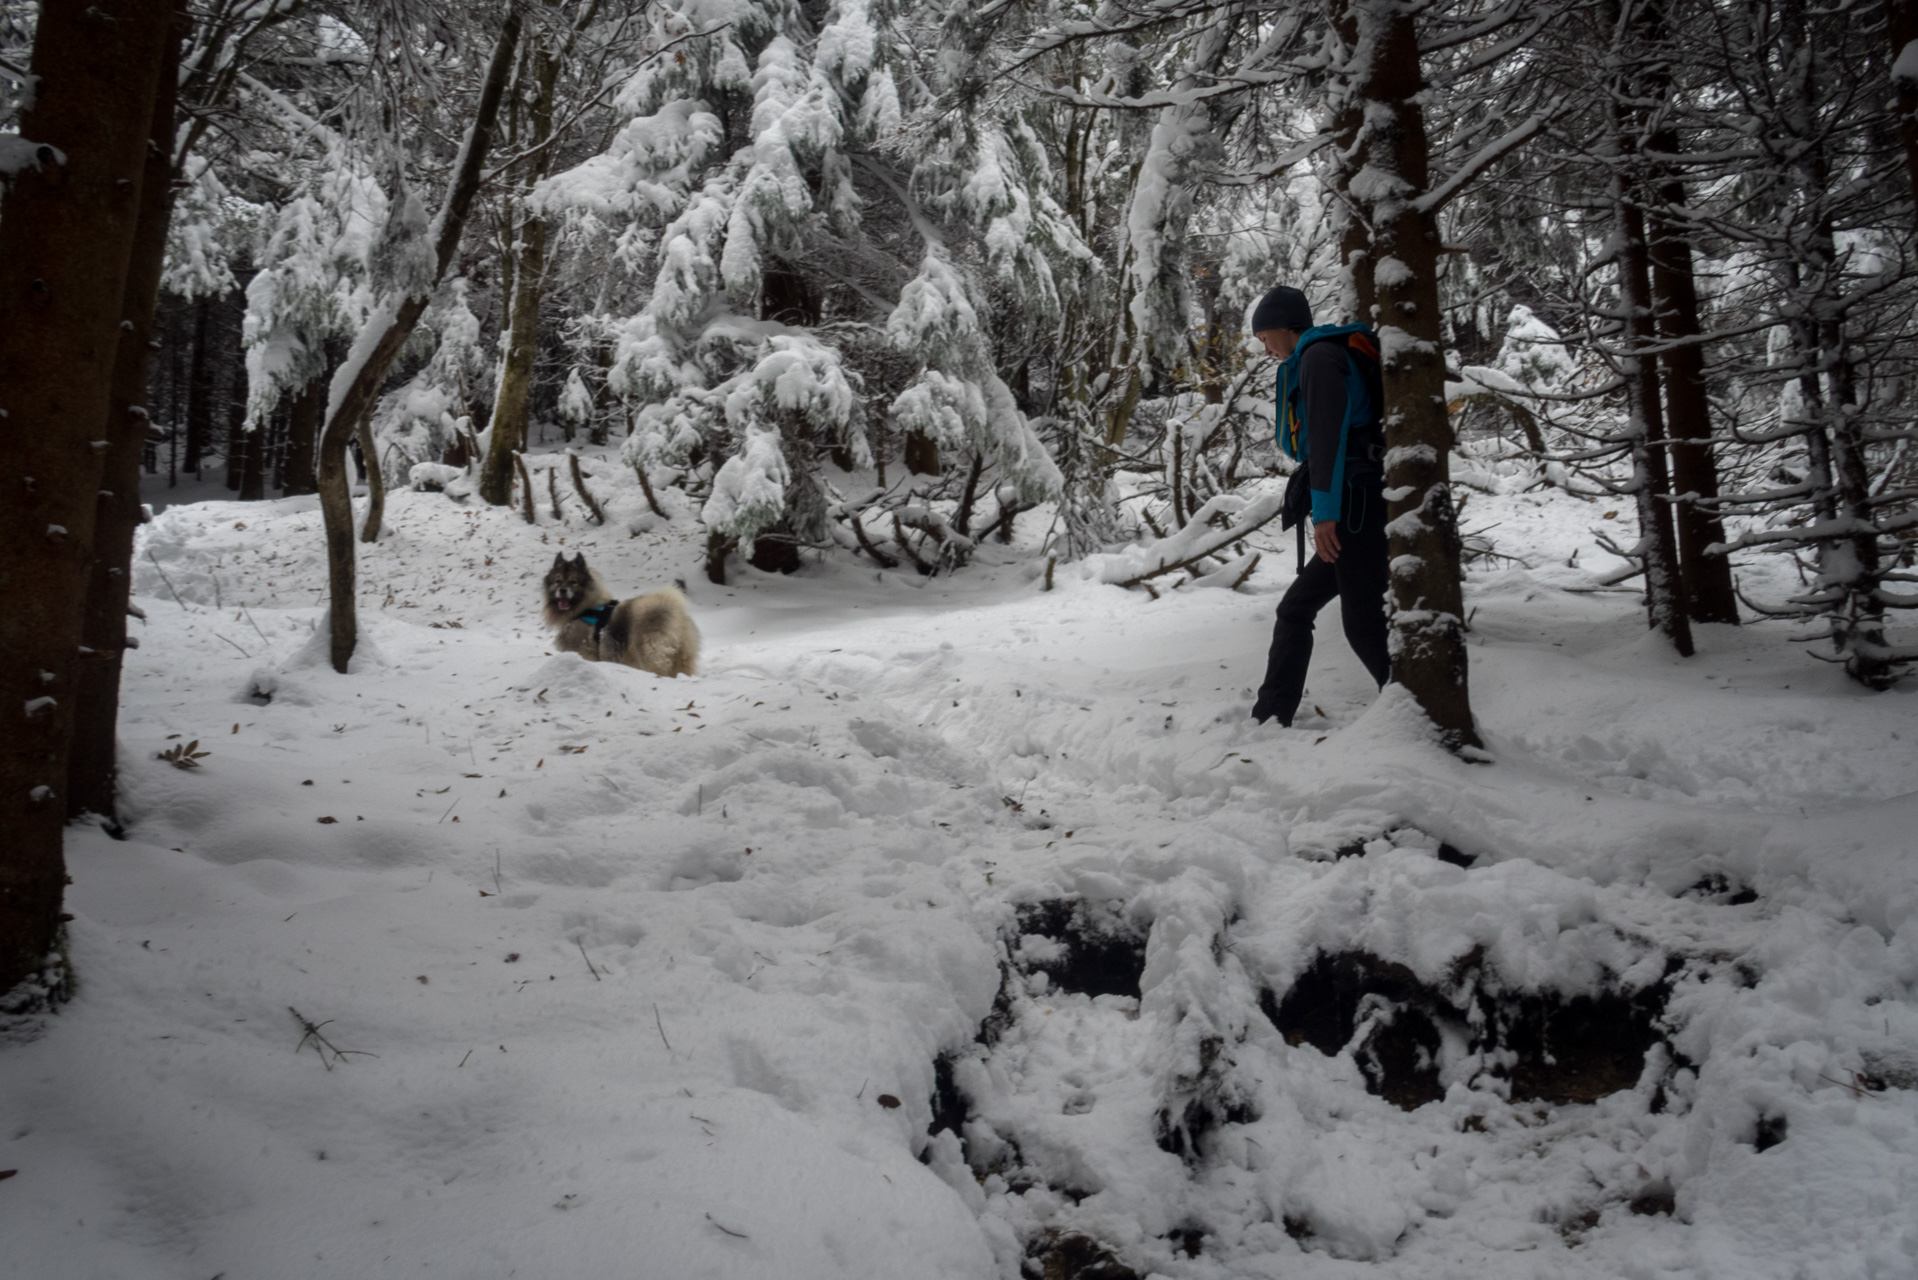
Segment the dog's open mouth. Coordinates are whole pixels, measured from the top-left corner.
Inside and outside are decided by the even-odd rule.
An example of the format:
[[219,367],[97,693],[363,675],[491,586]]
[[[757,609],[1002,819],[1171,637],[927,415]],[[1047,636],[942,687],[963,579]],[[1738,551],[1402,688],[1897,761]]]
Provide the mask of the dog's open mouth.
[[562,613],[570,612],[578,601],[579,597],[569,592],[557,591],[553,593],[553,603],[555,610]]

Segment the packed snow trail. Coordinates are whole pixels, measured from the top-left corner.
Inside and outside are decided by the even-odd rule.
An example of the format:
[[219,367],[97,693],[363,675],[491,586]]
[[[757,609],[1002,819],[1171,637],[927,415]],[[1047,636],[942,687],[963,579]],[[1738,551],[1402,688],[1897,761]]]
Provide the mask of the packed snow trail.
[[[1023,1268],[1100,1276],[1906,1276],[1918,1267],[1918,890],[1911,694],[1857,695],[1768,628],[1707,629],[1695,664],[1663,656],[1628,599],[1563,594],[1590,511],[1564,495],[1499,499],[1542,567],[1474,579],[1474,693],[1496,765],[1462,765],[1429,746],[1397,695],[1378,700],[1336,640],[1322,645],[1299,729],[1258,729],[1246,717],[1280,580],[1149,601],[1069,572],[1043,593],[1024,549],[987,546],[964,575],[926,581],[841,561],[718,589],[695,578],[694,522],[647,517],[630,476],[590,465],[613,518],[598,530],[466,508],[438,494],[392,494],[387,535],[364,555],[366,636],[350,677],[325,666],[318,521],[309,501],[174,506],[146,531],[137,590],[150,622],[129,667],[123,734],[129,839],[76,829],[70,904],[80,996],[37,1040],[0,1050],[2,1266],[21,1276],[401,1275],[1017,1277]],[[620,594],[686,577],[708,656],[702,676],[674,681],[544,651],[535,583],[560,547],[586,556]],[[1569,1036],[1590,1009],[1634,1022],[1590,1062],[1560,1062],[1527,1028]],[[191,771],[154,758],[189,739],[212,753]]]

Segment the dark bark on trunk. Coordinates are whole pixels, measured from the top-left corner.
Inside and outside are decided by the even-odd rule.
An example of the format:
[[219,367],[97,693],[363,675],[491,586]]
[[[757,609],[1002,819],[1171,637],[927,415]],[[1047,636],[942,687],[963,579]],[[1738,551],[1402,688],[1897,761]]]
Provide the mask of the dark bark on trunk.
[[0,694],[18,717],[0,745],[0,1011],[22,1012],[55,1002],[64,994],[61,909],[65,871],[62,843],[82,622],[107,450],[99,444],[109,421],[110,395],[140,201],[147,140],[173,8],[147,0],[47,0],[40,12],[31,63],[39,86],[34,107],[20,116],[20,137],[40,145],[39,163],[15,174],[0,197],[0,385],[5,395],[4,447],[13,486],[0,508],[0,590],[9,606],[0,612]]
[[236,400],[234,406],[235,430],[241,433],[243,450],[240,473],[239,496],[240,501],[259,501],[265,498],[266,458],[270,436],[270,423],[264,420],[251,431],[244,430],[239,420],[244,416],[244,402]]
[[1623,366],[1632,427],[1631,450],[1634,475],[1634,497],[1642,539],[1649,625],[1664,634],[1682,656],[1692,656],[1694,649],[1689,616],[1681,588],[1665,446],[1665,432],[1656,359],[1645,351],[1655,338],[1649,258],[1644,222],[1639,208],[1622,193],[1616,202],[1623,242],[1620,269],[1623,298],[1627,312]]
[[984,465],[983,454],[974,452],[966,480],[954,514],[953,527],[962,536],[970,536],[970,526],[977,498],[978,488]]
[[193,332],[189,362],[187,414],[180,470],[190,472],[198,479],[202,474],[202,462],[212,412],[213,372],[209,355],[211,298],[201,297],[192,302]]
[[932,437],[917,433],[908,433],[904,439],[903,460],[908,472],[915,475],[937,475],[942,471],[937,441]]
[[[1918,83],[1900,80],[1895,82],[1896,97],[1901,139],[1904,151],[1908,177],[1914,200],[1914,209],[1918,212]],[[1918,38],[1918,0],[1884,0],[1893,61],[1907,45]]]
[[76,668],[74,726],[67,769],[67,812],[70,817],[96,812],[117,828],[117,722],[120,681],[129,640],[127,626],[134,538],[143,516],[140,500],[141,464],[149,430],[148,391],[156,313],[172,199],[172,152],[178,60],[184,25],[183,15],[165,42],[164,59],[156,84],[149,140],[142,172],[137,220],[124,289],[123,328],[115,349],[105,422],[108,444],[97,507],[81,637],[83,659]]
[[[428,297],[422,294],[383,304],[370,323],[380,323],[383,311],[386,327],[349,382],[321,432],[318,463],[318,485],[328,553],[330,656],[335,671],[345,674],[357,641],[356,589],[351,500],[345,472],[347,445],[362,417],[371,410],[388,369],[426,309]],[[489,66],[474,121],[440,221],[435,284],[450,265],[480,180],[481,170],[521,27],[521,16],[514,10],[505,20]]]
[[[529,216],[520,225],[516,240],[508,345],[495,400],[487,454],[481,469],[479,493],[483,500],[495,506],[510,502],[512,457],[527,446],[540,308],[545,282],[547,222],[543,216]],[[559,59],[542,43],[531,58],[535,97],[530,107],[531,141],[536,147],[550,140]],[[528,191],[546,174],[548,151],[542,150],[528,167],[523,188]]]
[[289,412],[284,467],[283,493],[289,496],[316,493],[317,489],[315,466],[315,450],[317,433],[325,405],[328,377],[324,374],[313,379],[292,402]]
[[1464,638],[1461,548],[1449,479],[1451,432],[1444,396],[1443,338],[1437,276],[1439,241],[1436,212],[1420,210],[1413,200],[1428,187],[1428,139],[1419,98],[1424,91],[1413,11],[1369,6],[1358,17],[1371,64],[1357,68],[1357,90],[1372,131],[1365,160],[1374,170],[1400,178],[1401,184],[1379,182],[1364,211],[1371,229],[1370,262],[1382,345],[1388,490],[1404,494],[1390,503],[1392,678],[1411,692],[1453,751],[1480,746],[1469,702],[1468,656]]
[[487,453],[481,468],[479,495],[491,505],[503,505],[510,501],[511,459],[526,447],[530,412],[530,399],[537,346],[539,308],[543,290],[546,223],[543,218],[531,218],[521,227],[515,277],[516,282],[508,347],[495,400]]
[[[1332,168],[1339,232],[1345,296],[1340,300],[1349,309],[1349,319],[1368,324],[1377,324],[1370,252],[1371,233],[1365,218],[1365,210],[1349,195],[1349,182],[1364,160],[1357,150],[1360,129],[1363,123],[1363,104],[1355,97],[1334,114],[1332,125],[1337,151]],[[1357,22],[1345,0],[1335,0],[1331,18],[1337,35],[1347,50],[1355,48],[1359,35]]]
[[384,469],[372,428],[373,406],[370,402],[361,417],[357,432],[368,491],[368,505],[359,540],[368,543],[376,542],[382,527],[386,488]]
[[[1656,311],[1658,336],[1669,345],[1662,356],[1671,443],[1671,482],[1677,498],[1676,527],[1678,562],[1686,604],[1694,622],[1738,623],[1737,601],[1729,560],[1723,555],[1706,555],[1706,547],[1726,541],[1722,519],[1709,503],[1719,492],[1703,347],[1698,343],[1701,327],[1690,240],[1663,210],[1683,208],[1686,194],[1682,183],[1672,178],[1659,186],[1658,200],[1646,217],[1651,289]],[[1676,154],[1680,142],[1674,132],[1655,134],[1649,144],[1655,153]]]

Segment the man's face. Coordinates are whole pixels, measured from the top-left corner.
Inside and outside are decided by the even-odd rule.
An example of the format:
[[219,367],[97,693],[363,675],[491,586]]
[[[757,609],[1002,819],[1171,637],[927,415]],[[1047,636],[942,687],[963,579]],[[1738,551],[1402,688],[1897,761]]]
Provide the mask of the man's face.
[[1288,359],[1296,348],[1300,335],[1295,331],[1288,329],[1267,329],[1254,335],[1262,344],[1267,354],[1278,359]]

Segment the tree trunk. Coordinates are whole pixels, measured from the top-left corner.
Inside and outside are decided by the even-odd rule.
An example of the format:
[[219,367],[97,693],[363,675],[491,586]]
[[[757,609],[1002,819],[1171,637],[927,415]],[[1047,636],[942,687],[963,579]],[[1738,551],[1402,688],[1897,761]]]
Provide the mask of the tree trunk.
[[[513,286],[508,343],[494,405],[487,454],[481,469],[479,492],[483,500],[495,506],[510,502],[513,455],[527,447],[530,399],[537,346],[540,303],[544,289],[547,223],[543,216],[530,216],[520,223],[513,255]],[[530,109],[531,144],[538,147],[550,138],[559,60],[543,42],[533,51],[532,66],[535,96]],[[523,190],[530,190],[546,173],[549,152],[541,149],[528,167]]]
[[528,219],[520,229],[511,330],[495,399],[487,452],[481,470],[479,492],[482,499],[493,505],[505,505],[511,499],[512,457],[526,447],[530,414],[530,398],[537,345],[539,309],[544,280],[545,219],[536,217]]
[[361,542],[372,543],[377,541],[382,527],[386,489],[384,471],[372,425],[373,404],[369,403],[359,422],[357,433],[367,484],[369,501],[360,536]]
[[266,460],[271,430],[270,420],[264,420],[249,432],[243,427],[244,401],[236,398],[233,403],[234,428],[242,437],[243,451],[240,470],[239,497],[240,501],[259,501],[265,498],[265,482]]
[[[1332,127],[1336,147],[1332,170],[1336,199],[1333,205],[1340,233],[1341,305],[1350,321],[1377,324],[1370,257],[1371,232],[1349,190],[1350,180],[1364,161],[1358,145],[1364,115],[1362,102],[1355,93],[1333,114]],[[1347,0],[1334,0],[1331,17],[1335,32],[1349,54],[1358,45],[1358,25]]]
[[[320,440],[317,477],[328,554],[330,657],[335,671],[345,674],[357,642],[356,587],[351,502],[345,467],[348,440],[375,401],[388,369],[429,304],[424,293],[401,299],[387,299],[376,307],[358,346],[378,327],[378,334],[357,364],[336,374],[334,381],[346,380],[333,400]],[[450,265],[475,194],[522,21],[516,9],[504,20],[471,127],[439,221],[435,285]]]
[[1469,702],[1468,663],[1463,624],[1461,549],[1449,479],[1451,430],[1444,399],[1443,338],[1437,276],[1439,240],[1436,214],[1415,203],[1428,186],[1428,141],[1419,98],[1424,92],[1413,9],[1368,5],[1359,11],[1360,49],[1369,52],[1370,64],[1357,68],[1357,94],[1372,132],[1364,161],[1379,176],[1360,203],[1372,231],[1370,251],[1382,355],[1388,491],[1399,495],[1390,504],[1392,674],[1415,698],[1453,751],[1480,746]]
[[315,443],[327,393],[328,376],[322,375],[310,381],[290,405],[283,471],[283,493],[288,496],[317,493],[315,466]]
[[12,491],[0,507],[0,589],[9,603],[0,613],[0,685],[15,716],[0,751],[0,1012],[25,1012],[59,1000],[68,981],[60,959],[67,771],[76,703],[76,664],[106,452],[98,443],[109,420],[111,380],[121,331],[149,130],[173,9],[149,0],[47,0],[40,9],[31,66],[38,85],[34,104],[19,117],[19,137],[37,145],[37,163],[13,175],[0,198],[0,388],[4,388],[4,430]]
[[[1918,81],[1896,79],[1894,83],[1900,132],[1909,182],[1912,188],[1914,209],[1918,211]],[[1892,58],[1894,62],[1909,44],[1918,40],[1918,0],[1884,0]]]
[[187,411],[183,447],[184,455],[179,468],[201,478],[203,457],[212,412],[213,372],[209,356],[211,299],[201,296],[192,302],[192,344],[189,362]]
[[76,667],[74,724],[67,769],[67,810],[69,817],[95,812],[117,829],[117,720],[124,651],[131,646],[127,628],[133,546],[141,522],[140,479],[150,420],[147,404],[156,312],[172,203],[172,152],[179,53],[186,20],[182,12],[164,46],[164,59],[156,84],[149,143],[142,172],[137,220],[125,283],[121,334],[115,349],[105,422],[108,443],[97,507],[81,634],[83,659]]
[[1619,267],[1625,311],[1625,353],[1621,361],[1629,407],[1634,499],[1642,538],[1649,625],[1664,634],[1681,656],[1692,656],[1694,648],[1688,612],[1679,579],[1678,556],[1669,492],[1670,483],[1664,450],[1665,436],[1656,358],[1646,353],[1655,336],[1648,250],[1641,211],[1626,195],[1622,179],[1615,202],[1622,240]]
[[974,452],[963,489],[955,510],[953,526],[961,536],[970,536],[970,527],[984,465],[984,459],[982,453]]
[[[1703,347],[1690,240],[1667,212],[1685,206],[1684,184],[1672,177],[1658,186],[1658,202],[1646,215],[1651,287],[1659,336],[1667,345],[1662,357],[1671,443],[1671,480],[1676,499],[1676,542],[1685,603],[1694,622],[1738,623],[1736,593],[1727,556],[1706,554],[1706,548],[1726,541],[1722,519],[1710,504],[1719,492]],[[1665,155],[1676,154],[1680,142],[1674,130],[1652,135],[1650,150]]]

